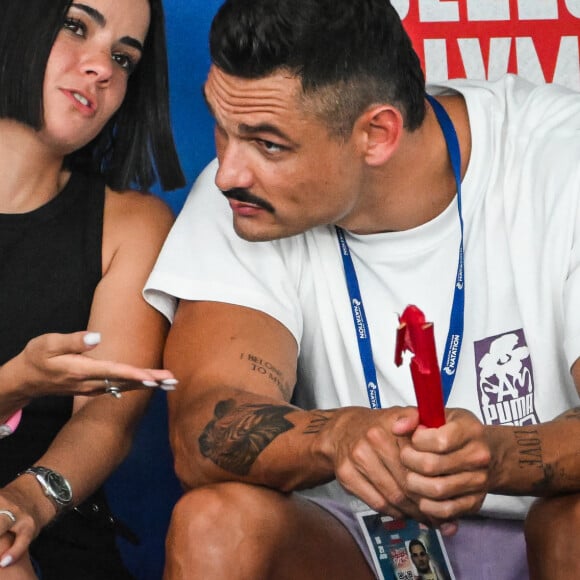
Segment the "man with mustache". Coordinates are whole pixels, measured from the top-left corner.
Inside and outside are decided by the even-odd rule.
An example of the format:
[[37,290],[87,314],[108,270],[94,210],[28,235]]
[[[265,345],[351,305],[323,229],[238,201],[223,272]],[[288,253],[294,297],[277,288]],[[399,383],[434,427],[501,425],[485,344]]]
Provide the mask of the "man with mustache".
[[[169,401],[171,434],[177,473],[187,491],[175,509],[169,533],[166,578],[372,578],[376,574],[353,512],[364,506],[396,518],[411,518],[441,530],[457,578],[553,578],[580,565],[578,549],[557,555],[558,536],[577,524],[580,465],[576,459],[580,427],[578,405],[580,334],[580,205],[580,95],[554,85],[536,86],[511,75],[494,82],[456,81],[426,88],[420,64],[394,8],[385,0],[226,0],[213,22],[210,38],[212,62],[203,91],[214,121],[217,158],[200,176],[164,248],[146,289],[147,299],[173,320],[164,361],[181,383]],[[408,304],[415,304],[433,321],[447,403],[446,424],[434,430],[419,424],[409,369],[393,364],[398,317]],[[534,497],[561,495],[560,499],[534,504],[535,519],[528,520],[531,570],[527,572],[524,521]],[[546,513],[550,516],[540,543],[536,534]]]

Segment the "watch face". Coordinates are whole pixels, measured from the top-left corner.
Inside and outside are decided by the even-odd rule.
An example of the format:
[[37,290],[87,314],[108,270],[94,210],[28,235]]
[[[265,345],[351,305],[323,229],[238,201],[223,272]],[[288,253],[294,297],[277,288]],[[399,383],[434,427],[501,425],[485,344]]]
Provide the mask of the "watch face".
[[49,472],[46,478],[48,486],[58,501],[62,503],[69,503],[72,499],[72,492],[69,484],[60,474],[53,472]]

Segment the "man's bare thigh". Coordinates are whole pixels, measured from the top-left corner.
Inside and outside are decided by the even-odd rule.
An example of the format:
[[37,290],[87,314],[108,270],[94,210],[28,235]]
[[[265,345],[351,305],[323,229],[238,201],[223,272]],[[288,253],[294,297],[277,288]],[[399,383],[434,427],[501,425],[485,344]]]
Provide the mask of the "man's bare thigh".
[[325,509],[295,494],[285,494],[262,487],[237,483],[224,483],[205,487],[187,493],[177,505],[173,515],[168,538],[168,561],[165,579],[174,579],[204,577],[254,580],[272,578],[277,580],[316,579],[321,578],[369,580],[375,577],[356,541],[344,525]]

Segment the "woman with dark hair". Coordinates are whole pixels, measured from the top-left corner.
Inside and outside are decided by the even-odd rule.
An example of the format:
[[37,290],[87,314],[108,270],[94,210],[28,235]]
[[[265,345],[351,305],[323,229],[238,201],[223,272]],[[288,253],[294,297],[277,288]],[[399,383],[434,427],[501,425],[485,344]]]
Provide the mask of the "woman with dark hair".
[[141,290],[173,219],[170,211],[160,199],[144,192],[157,179],[165,190],[182,186],[184,181],[171,133],[163,10],[159,0],[1,0],[0,11],[0,574],[3,580],[18,578],[114,580],[131,577],[124,567],[115,544],[116,523],[109,511],[101,485],[129,451],[133,431],[155,387],[171,389],[176,382],[169,371],[158,369],[167,328],[164,319],[143,301]]

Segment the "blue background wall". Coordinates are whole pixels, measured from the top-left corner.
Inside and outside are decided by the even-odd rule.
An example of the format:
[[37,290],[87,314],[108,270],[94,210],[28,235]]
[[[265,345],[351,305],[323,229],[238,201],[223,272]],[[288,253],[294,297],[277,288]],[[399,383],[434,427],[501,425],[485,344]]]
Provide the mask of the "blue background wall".
[[[119,542],[125,561],[138,580],[161,580],[164,560],[164,541],[172,507],[182,491],[173,473],[172,459],[167,435],[166,394],[158,391],[137,434],[133,450],[130,455],[113,476],[107,485],[110,501],[114,511],[139,537],[140,545],[134,546],[120,538]],[[188,185],[179,191],[165,193],[155,192],[168,202],[176,213],[180,210],[189,189],[198,174],[214,155],[212,124],[203,100],[201,90],[209,64],[207,40],[211,20],[222,0],[164,0],[166,16],[170,73],[171,109],[176,142]]]
[[186,194],[197,175],[214,155],[212,122],[207,112],[202,95],[202,86],[205,80],[209,66],[208,35],[211,20],[222,2],[221,0],[164,0],[167,29],[170,75],[171,109],[176,141],[179,153],[188,182],[188,186],[182,190],[160,195],[177,211],[181,208]]

